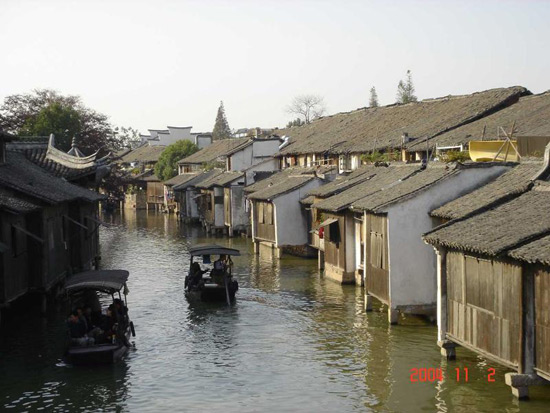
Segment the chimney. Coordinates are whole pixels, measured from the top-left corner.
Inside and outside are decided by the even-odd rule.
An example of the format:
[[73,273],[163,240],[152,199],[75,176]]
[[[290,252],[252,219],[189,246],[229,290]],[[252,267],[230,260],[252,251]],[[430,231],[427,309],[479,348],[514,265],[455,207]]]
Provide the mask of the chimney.
[[409,142],[409,137],[407,132],[404,132],[402,135],[402,144],[405,144]]

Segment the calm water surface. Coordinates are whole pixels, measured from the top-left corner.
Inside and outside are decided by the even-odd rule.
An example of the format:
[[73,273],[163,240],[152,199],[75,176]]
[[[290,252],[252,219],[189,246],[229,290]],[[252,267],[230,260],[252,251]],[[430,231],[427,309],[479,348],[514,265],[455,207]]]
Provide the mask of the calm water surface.
[[[362,310],[362,294],[359,288],[337,285],[320,277],[314,260],[291,258],[276,261],[254,255],[250,240],[217,238],[215,242],[240,249],[243,256],[234,258],[234,273],[240,284],[237,303],[231,307],[188,302],[183,293],[183,276],[189,264],[188,248],[195,243],[210,241],[199,228],[184,227],[171,216],[140,212],[104,217],[114,225],[101,229],[102,268],[126,268],[130,273],[129,311],[136,327],[135,349],[118,365],[95,368],[76,368],[62,364],[64,321],[67,309],[63,305],[53,306],[44,318],[19,309],[12,310],[0,332],[0,411],[130,411],[147,412],[170,411],[277,412],[349,412],[364,411],[387,412],[495,412],[550,412],[549,388],[532,388],[533,401],[518,403],[504,382],[505,369],[460,348],[457,361],[447,363],[438,355],[435,327],[415,318],[407,318],[402,325],[390,327],[379,307],[367,315]],[[410,368],[442,368],[444,380],[440,382],[410,383]],[[469,382],[456,382],[456,367],[468,368]],[[487,370],[490,366],[496,369],[495,382],[487,382]]]

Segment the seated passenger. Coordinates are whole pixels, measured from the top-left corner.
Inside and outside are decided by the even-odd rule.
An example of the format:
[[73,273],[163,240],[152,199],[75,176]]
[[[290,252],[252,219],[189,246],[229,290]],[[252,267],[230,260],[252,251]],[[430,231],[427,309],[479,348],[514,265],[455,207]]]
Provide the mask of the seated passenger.
[[68,326],[71,340],[72,344],[75,344],[80,346],[93,345],[95,341],[92,337],[88,337],[85,323],[80,319],[77,309],[70,314],[68,321]]
[[117,322],[114,312],[115,310],[114,305],[110,305],[106,310],[106,314],[102,315],[102,322],[100,327],[104,333],[105,340],[111,341],[112,337],[115,333],[116,328],[115,326]]
[[226,256],[224,255],[220,255],[219,259],[214,262],[214,270],[219,271],[225,271],[226,267]]
[[206,272],[208,272],[206,270],[202,270],[199,263],[195,262],[191,265],[191,266],[188,278],[188,285],[191,287],[199,285],[199,284],[202,280],[202,275]]

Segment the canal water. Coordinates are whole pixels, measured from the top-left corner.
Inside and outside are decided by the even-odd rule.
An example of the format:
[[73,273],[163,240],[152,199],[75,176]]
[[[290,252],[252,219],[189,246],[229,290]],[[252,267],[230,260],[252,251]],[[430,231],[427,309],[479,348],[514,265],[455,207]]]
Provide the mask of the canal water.
[[[289,257],[279,261],[256,256],[248,239],[208,238],[200,228],[183,226],[172,216],[142,212],[103,217],[113,225],[101,229],[102,267],[129,269],[129,309],[136,327],[135,348],[117,365],[92,368],[78,368],[62,364],[66,309],[63,305],[51,306],[46,317],[40,317],[32,305],[14,308],[0,330],[0,411],[110,411],[307,412],[546,412],[550,411],[550,391],[546,388],[532,388],[532,401],[518,403],[504,383],[505,369],[463,349],[459,349],[457,361],[445,362],[437,349],[435,327],[418,318],[406,318],[401,325],[390,327],[379,305],[372,313],[364,314],[361,289],[350,286],[341,286],[323,279],[316,268],[316,261]],[[189,263],[188,247],[200,242],[213,242],[240,249],[243,256],[234,258],[234,273],[241,286],[234,306],[190,303],[183,293],[183,278]],[[411,369],[419,369],[418,378],[426,381],[411,382]],[[440,369],[443,380],[434,379],[434,369]]]

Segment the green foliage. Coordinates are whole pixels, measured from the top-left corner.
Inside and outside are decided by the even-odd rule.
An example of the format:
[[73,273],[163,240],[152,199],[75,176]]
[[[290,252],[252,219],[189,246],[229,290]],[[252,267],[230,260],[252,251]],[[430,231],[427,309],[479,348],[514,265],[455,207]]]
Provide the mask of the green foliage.
[[451,150],[453,151],[448,151],[440,155],[440,157],[442,161],[447,163],[454,162],[464,162],[470,160],[470,157],[468,152],[462,151],[457,151]]
[[400,161],[400,155],[398,151],[392,151],[381,153],[383,152],[376,151],[366,154],[361,155],[361,161],[368,163],[383,162]]
[[227,120],[223,103],[223,100],[220,104],[217,114],[215,123],[214,128],[212,134],[212,141],[214,141],[231,138],[232,133]]
[[137,143],[141,141],[140,134],[138,130],[131,127],[114,127],[113,133],[116,137],[122,147],[127,148],[132,147],[132,143]]
[[81,122],[79,113],[73,108],[58,102],[54,102],[42,108],[36,116],[30,117],[25,121],[22,128],[19,133],[22,135],[33,136],[49,136],[52,132],[55,136],[56,146],[61,149],[68,150],[71,146],[72,137],[80,135],[81,129]]
[[369,103],[369,107],[378,107],[379,105],[377,93],[375,87],[373,86],[370,90],[370,96]]
[[288,128],[296,126],[301,126],[305,124],[304,120],[303,122],[299,117],[294,120],[288,122],[286,126],[286,128]]
[[396,99],[397,99],[397,103],[404,104],[412,102],[416,102],[418,100],[414,93],[415,93],[415,88],[412,79],[411,71],[407,69],[407,76],[405,81],[400,80],[398,84],[398,89]]
[[206,162],[202,164],[202,169],[206,171],[209,171],[215,168],[220,168],[224,169],[225,167],[225,163],[223,162],[218,161],[214,161],[212,162]]
[[167,180],[177,175],[177,162],[182,159],[198,151],[199,149],[196,145],[189,141],[185,140],[180,140],[169,146],[162,152],[157,163],[155,164],[154,171],[157,177],[162,181]]
[[111,126],[106,116],[84,106],[78,96],[70,95],[64,96],[55,91],[46,89],[37,89],[30,93],[24,94],[7,96],[0,108],[0,129],[18,136],[33,135],[47,136],[54,132],[59,149],[66,150],[70,149],[71,139],[76,136],[78,147],[85,153],[92,153],[101,148],[108,150],[116,150],[120,148],[120,144],[115,137]]

